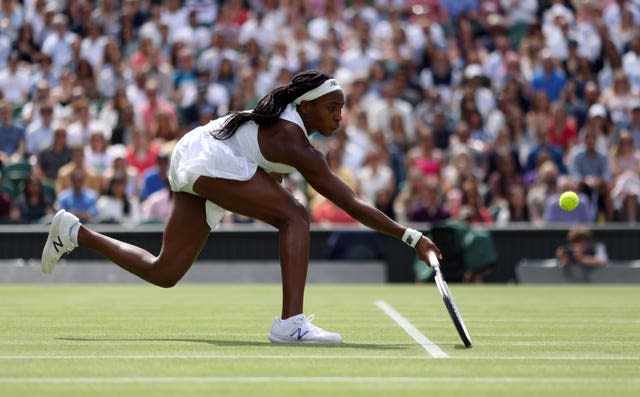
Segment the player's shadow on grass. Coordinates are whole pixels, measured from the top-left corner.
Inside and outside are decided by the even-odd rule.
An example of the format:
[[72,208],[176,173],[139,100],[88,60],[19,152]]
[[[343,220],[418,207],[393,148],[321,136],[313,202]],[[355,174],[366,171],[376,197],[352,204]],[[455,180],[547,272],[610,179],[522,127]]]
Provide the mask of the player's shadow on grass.
[[358,343],[343,343],[338,345],[308,344],[274,344],[267,341],[245,341],[231,340],[209,339],[167,338],[92,338],[70,337],[64,338],[57,338],[58,340],[82,342],[173,342],[200,343],[218,346],[234,346],[238,347],[245,346],[293,346],[305,348],[318,348],[316,347],[329,348],[376,350],[405,350],[416,346],[410,343],[404,344],[380,344]]

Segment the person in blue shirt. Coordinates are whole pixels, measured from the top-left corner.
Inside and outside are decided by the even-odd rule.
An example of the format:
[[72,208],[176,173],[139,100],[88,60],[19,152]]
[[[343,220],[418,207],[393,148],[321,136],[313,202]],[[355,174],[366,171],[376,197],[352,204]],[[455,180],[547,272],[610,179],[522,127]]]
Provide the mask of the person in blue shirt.
[[561,174],[566,174],[566,168],[563,159],[564,152],[561,147],[555,145],[550,141],[549,132],[545,129],[539,129],[536,133],[538,144],[531,149],[527,156],[525,166],[525,173],[533,172],[541,163],[540,159],[543,155],[553,161],[556,165]]
[[0,100],[0,162],[5,164],[22,161],[25,150],[25,128],[18,123],[14,122],[12,112],[12,106],[5,100]]
[[59,193],[58,200],[59,208],[71,213],[84,222],[91,223],[98,217],[97,202],[97,193],[91,189],[85,187],[85,176],[84,171],[80,168],[76,168],[71,175],[72,187],[64,190]]
[[587,129],[584,134],[584,149],[578,151],[572,159],[569,165],[569,173],[573,180],[578,181],[581,191],[591,197],[593,203],[597,203],[598,207],[605,211],[605,215],[608,220],[613,220],[613,204],[611,198],[611,187],[609,183],[612,179],[612,175],[609,166],[608,156],[596,150],[597,134],[595,130]]
[[556,66],[556,61],[547,49],[541,51],[542,66],[534,74],[531,83],[532,88],[535,90],[542,90],[546,92],[551,102],[557,101],[565,87],[567,82],[565,74]]
[[141,202],[145,200],[153,193],[161,190],[166,187],[166,184],[169,166],[170,152],[163,150],[161,150],[158,154],[156,161],[156,166],[149,169],[143,174],[143,183],[140,195],[140,200]]

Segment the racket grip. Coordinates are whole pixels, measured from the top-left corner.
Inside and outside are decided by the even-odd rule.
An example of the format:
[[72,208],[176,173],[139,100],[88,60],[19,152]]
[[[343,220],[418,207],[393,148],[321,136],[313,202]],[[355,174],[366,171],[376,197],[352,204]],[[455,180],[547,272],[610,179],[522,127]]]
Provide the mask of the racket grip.
[[431,266],[439,266],[439,261],[434,251],[431,250],[427,253],[429,264],[430,262]]

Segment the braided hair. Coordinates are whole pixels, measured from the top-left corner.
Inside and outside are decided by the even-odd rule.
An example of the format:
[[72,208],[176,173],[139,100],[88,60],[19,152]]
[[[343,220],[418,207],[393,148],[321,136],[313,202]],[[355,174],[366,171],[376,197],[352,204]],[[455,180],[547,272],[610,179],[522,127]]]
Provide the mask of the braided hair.
[[288,85],[281,86],[273,89],[262,98],[252,112],[233,112],[221,129],[217,130],[212,133],[215,138],[221,140],[228,139],[233,136],[239,127],[248,121],[252,121],[259,125],[267,125],[277,121],[286,107],[298,97],[311,90],[319,86],[327,80],[333,77],[319,70],[308,70],[296,74]]

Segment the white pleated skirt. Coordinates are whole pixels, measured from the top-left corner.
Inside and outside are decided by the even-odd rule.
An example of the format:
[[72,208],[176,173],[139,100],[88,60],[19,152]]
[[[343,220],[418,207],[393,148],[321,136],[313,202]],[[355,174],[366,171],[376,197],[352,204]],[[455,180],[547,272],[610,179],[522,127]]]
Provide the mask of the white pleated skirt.
[[[205,126],[199,127],[184,135],[178,142],[172,152],[168,177],[172,192],[185,192],[197,195],[193,190],[194,182],[201,176],[207,176],[242,181],[249,180],[256,172],[258,167],[257,163],[251,161],[242,155],[237,148],[232,145],[233,141],[215,139],[209,132],[212,127],[210,123]],[[207,222],[212,229],[219,223],[227,210],[208,200],[205,205]]]

